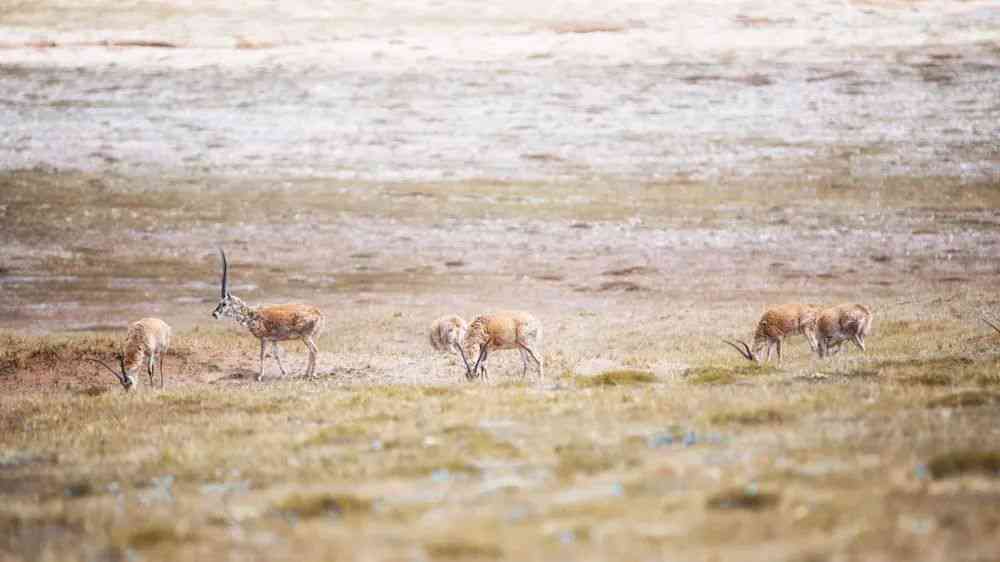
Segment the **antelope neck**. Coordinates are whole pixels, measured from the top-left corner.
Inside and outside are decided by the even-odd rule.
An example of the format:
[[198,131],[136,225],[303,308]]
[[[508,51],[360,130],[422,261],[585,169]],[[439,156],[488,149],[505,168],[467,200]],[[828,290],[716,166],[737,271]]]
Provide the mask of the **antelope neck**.
[[231,306],[233,311],[231,317],[239,324],[245,327],[250,328],[256,324],[257,318],[257,310],[247,305],[242,301],[237,298],[232,297],[233,302]]

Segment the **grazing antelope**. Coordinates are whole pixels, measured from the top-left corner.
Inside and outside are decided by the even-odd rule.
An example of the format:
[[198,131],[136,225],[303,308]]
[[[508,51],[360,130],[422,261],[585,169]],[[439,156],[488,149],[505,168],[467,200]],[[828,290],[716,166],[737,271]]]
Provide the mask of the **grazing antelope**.
[[228,292],[228,263],[224,251],[220,249],[222,262],[221,299],[212,314],[213,318],[229,317],[248,329],[261,342],[260,361],[260,370],[255,380],[260,381],[263,377],[265,349],[270,342],[273,355],[283,376],[287,376],[280,359],[279,341],[301,339],[309,349],[309,359],[305,376],[311,376],[315,373],[317,349],[314,339],[318,337],[325,325],[325,318],[322,312],[314,306],[302,304],[290,304],[250,307],[241,300]]
[[872,312],[868,307],[858,304],[843,304],[821,310],[817,320],[817,353],[821,357],[838,353],[843,342],[851,340],[861,351],[865,351],[864,337],[870,332],[872,320]]
[[149,377],[150,386],[153,385],[155,364],[159,363],[160,381],[160,388],[163,388],[163,357],[169,347],[171,336],[171,327],[161,320],[156,318],[144,318],[130,325],[123,343],[123,349],[117,356],[120,372],[115,370],[100,360],[89,358],[89,360],[102,365],[116,377],[127,392],[135,383],[134,373],[141,367],[145,369]]
[[459,353],[460,345],[468,328],[467,323],[460,317],[456,315],[449,315],[437,319],[431,324],[429,337],[431,346],[436,350],[443,352]]
[[[776,348],[778,364],[781,360],[781,343],[784,338],[792,335],[801,334],[807,338],[811,350],[815,351],[817,347],[816,336],[816,323],[820,308],[813,305],[791,304],[784,304],[766,310],[759,320],[754,335],[754,343],[752,347],[741,340],[736,340],[740,345],[728,340],[722,340],[733,347],[746,359],[757,363],[770,360],[772,348]],[[766,358],[761,359],[761,353],[766,344],[767,351]]]
[[[504,311],[477,317],[469,326],[458,349],[466,368],[466,378],[470,380],[479,376],[487,377],[486,360],[490,351],[512,349],[518,349],[521,355],[523,366],[522,377],[527,374],[529,357],[538,368],[539,378],[543,378],[543,364],[540,358],[540,347],[542,339],[542,325],[531,313],[519,311]],[[474,364],[469,361],[476,357]]]

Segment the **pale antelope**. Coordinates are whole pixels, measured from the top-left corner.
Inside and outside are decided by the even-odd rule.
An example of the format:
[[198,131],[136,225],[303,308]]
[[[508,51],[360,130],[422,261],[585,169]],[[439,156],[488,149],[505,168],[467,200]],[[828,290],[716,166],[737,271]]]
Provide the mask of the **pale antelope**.
[[541,323],[530,313],[519,311],[502,311],[477,317],[469,326],[458,349],[466,367],[466,378],[470,380],[480,376],[487,377],[486,363],[489,352],[497,350],[516,349],[520,352],[523,364],[522,377],[527,374],[529,358],[538,368],[539,378],[543,378],[543,365],[541,357],[542,329]]
[[305,376],[312,376],[315,371],[318,348],[315,341],[324,328],[325,318],[322,312],[314,306],[302,304],[289,304],[252,307],[247,305],[240,299],[230,294],[228,290],[228,264],[224,251],[220,249],[222,260],[221,298],[212,314],[213,318],[229,317],[248,329],[261,342],[260,357],[260,368],[256,380],[262,380],[266,347],[270,342],[273,355],[283,376],[287,376],[280,359],[279,341],[301,339],[308,348],[310,354]]
[[431,324],[429,336],[431,346],[437,351],[455,353],[460,353],[459,349],[468,327],[467,323],[460,317],[456,315],[449,315],[437,319]]
[[844,342],[849,340],[855,344],[861,351],[865,351],[864,339],[870,332],[872,321],[872,312],[868,307],[858,304],[843,304],[821,310],[817,320],[817,353],[821,357],[837,353]]
[[135,385],[135,373],[141,368],[147,372],[151,386],[153,385],[155,365],[159,364],[160,382],[160,388],[163,388],[163,358],[169,347],[172,332],[170,326],[160,319],[154,318],[144,318],[130,325],[123,342],[122,351],[116,355],[120,370],[116,371],[102,361],[91,358],[87,359],[103,366],[115,376],[126,391]]
[[[752,347],[742,340],[736,340],[740,345],[728,340],[722,340],[733,347],[745,358],[751,361],[758,362],[770,360],[772,348],[776,348],[777,360],[779,364],[782,356],[781,349],[782,340],[788,336],[800,334],[804,335],[813,351],[817,350],[816,329],[816,324],[819,311],[819,307],[813,305],[791,304],[784,304],[766,310],[758,322],[754,335]],[[761,353],[766,345],[766,358],[761,358]]]

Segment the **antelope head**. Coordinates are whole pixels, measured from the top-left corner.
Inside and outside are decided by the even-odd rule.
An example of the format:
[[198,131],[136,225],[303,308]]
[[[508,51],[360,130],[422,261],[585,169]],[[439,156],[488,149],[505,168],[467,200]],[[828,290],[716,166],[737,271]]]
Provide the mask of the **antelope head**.
[[222,262],[221,295],[220,300],[212,313],[213,318],[217,319],[228,316],[232,316],[237,304],[243,304],[238,298],[231,295],[228,290],[228,263],[224,251],[220,247],[220,251]]
[[984,316],[981,316],[981,320],[997,332],[1000,333],[1000,326],[989,320]]
[[120,354],[117,357],[119,363],[120,371],[117,371],[113,369],[105,363],[97,359],[91,358],[86,359],[102,366],[118,379],[124,390],[127,391],[135,384],[133,377],[126,371],[124,356]]
[[736,340],[739,345],[729,340],[722,340],[726,343],[734,348],[746,359],[750,361],[760,363],[759,357],[758,357],[747,343],[741,340]]

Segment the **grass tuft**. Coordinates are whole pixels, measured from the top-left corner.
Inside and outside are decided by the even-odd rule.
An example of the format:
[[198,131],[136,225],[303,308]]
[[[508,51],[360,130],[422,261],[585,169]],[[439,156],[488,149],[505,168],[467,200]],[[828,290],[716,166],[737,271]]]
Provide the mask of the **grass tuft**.
[[774,409],[768,408],[755,409],[726,412],[722,412],[711,416],[710,421],[715,424],[732,425],[745,425],[749,426],[784,423],[787,419],[786,415]]
[[745,487],[729,489],[718,493],[710,497],[707,501],[707,506],[712,509],[734,509],[758,511],[774,507],[778,505],[780,497],[777,493],[761,492],[754,485]]
[[1000,357],[977,361],[965,356],[946,356],[944,357],[881,361],[871,365],[867,365],[846,373],[847,376],[869,376],[876,372],[880,376],[906,384],[924,386],[944,386],[956,384],[975,384],[979,386],[991,386],[1000,384]]
[[355,516],[367,514],[371,511],[372,505],[369,500],[346,494],[314,493],[315,494],[295,493],[286,497],[275,505],[275,511],[285,515],[293,515],[300,518],[313,518],[326,515],[347,516]]
[[938,455],[929,460],[928,467],[931,475],[936,479],[940,479],[976,473],[1000,478],[1000,452],[994,451],[963,450]]
[[603,372],[599,375],[578,377],[576,379],[578,386],[585,387],[614,386],[619,386],[645,384],[655,382],[656,378],[654,374],[646,371],[630,370],[615,370]]
[[974,407],[1000,403],[1000,394],[993,392],[977,390],[971,390],[950,394],[932,399],[927,402],[928,408],[947,408]]
[[496,438],[491,432],[465,425],[449,427],[445,429],[442,442],[457,445],[461,450],[464,456],[475,459],[482,458],[515,458],[520,457],[520,450],[513,444],[507,441]]
[[615,466],[615,460],[610,451],[605,448],[589,443],[572,443],[554,448],[558,458],[556,473],[561,479],[569,479],[578,473],[592,475],[609,470]]
[[173,522],[159,521],[151,521],[132,530],[124,536],[124,545],[138,549],[148,549],[166,543],[180,543],[192,539],[187,533],[181,533]]
[[768,375],[778,372],[777,368],[771,365],[764,365],[752,363],[731,367],[705,366],[687,369],[683,375],[691,384],[732,384],[742,377]]
[[433,542],[426,545],[425,548],[430,557],[436,560],[463,560],[494,559],[500,558],[504,552],[496,545],[461,541],[455,540],[449,540],[447,541]]
[[924,386],[948,386],[954,383],[953,379],[947,374],[943,372],[928,372],[900,378],[898,382],[905,384]]

